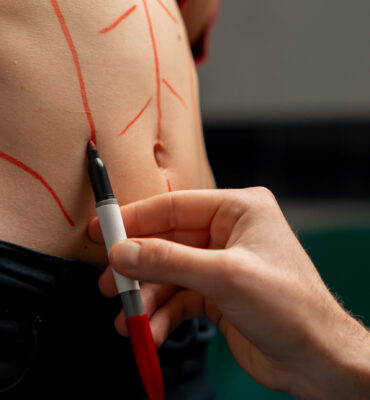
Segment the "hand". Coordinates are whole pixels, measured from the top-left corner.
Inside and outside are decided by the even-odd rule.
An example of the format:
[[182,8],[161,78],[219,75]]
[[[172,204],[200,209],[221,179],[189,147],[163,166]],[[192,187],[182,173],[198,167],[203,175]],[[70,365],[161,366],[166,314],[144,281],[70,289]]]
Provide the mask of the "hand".
[[[224,335],[232,353],[240,366],[262,384],[272,389],[285,391],[301,398],[353,398],[353,393],[346,397],[344,388],[336,380],[348,376],[352,357],[358,357],[358,344],[369,340],[368,332],[342,309],[327,289],[311,261],[292,232],[272,194],[262,187],[242,190],[209,190],[173,192],[130,204],[122,208],[123,217],[130,236],[138,238],[117,243],[112,249],[110,259],[113,268],[126,276],[150,283],[143,283],[144,304],[147,308],[155,341],[160,345],[175,327],[184,320],[204,314],[217,326]],[[103,294],[111,296],[116,294],[112,273],[108,268],[99,281]],[[93,221],[89,228],[91,235],[97,239],[99,234],[98,221]],[[120,333],[126,333],[121,312],[116,326]],[[349,381],[346,387],[350,392],[355,377]],[[165,286],[148,286],[160,283]]]

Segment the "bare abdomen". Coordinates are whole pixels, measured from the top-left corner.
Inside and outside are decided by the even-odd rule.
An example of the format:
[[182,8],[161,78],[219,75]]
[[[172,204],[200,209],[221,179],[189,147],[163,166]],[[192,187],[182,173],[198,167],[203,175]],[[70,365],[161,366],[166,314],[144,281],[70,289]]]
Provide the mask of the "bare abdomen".
[[86,225],[95,214],[93,197],[88,180],[86,166],[86,145],[89,139],[96,140],[99,151],[107,166],[116,196],[121,205],[165,191],[212,186],[212,180],[203,146],[199,117],[196,77],[179,11],[174,1],[138,0],[132,1],[118,0],[101,2],[64,0],[32,1],[10,1],[3,4],[0,13],[0,169],[0,238],[55,255],[76,258],[102,267],[107,262],[104,249],[90,242],[86,234]]

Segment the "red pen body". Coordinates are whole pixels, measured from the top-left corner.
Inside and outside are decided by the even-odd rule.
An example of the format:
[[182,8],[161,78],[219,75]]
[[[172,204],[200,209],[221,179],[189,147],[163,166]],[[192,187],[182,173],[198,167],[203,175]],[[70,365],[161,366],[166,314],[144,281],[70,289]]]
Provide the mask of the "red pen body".
[[[140,287],[138,281],[130,279],[119,274],[112,267],[112,270],[118,292],[121,298],[126,317],[126,321],[131,342],[140,376],[149,400],[164,400],[164,392],[163,381],[156,348],[153,339],[148,316],[145,312],[140,293]],[[127,238],[119,206],[114,196],[105,166],[99,156],[94,143],[90,141],[88,146],[89,174],[93,189],[96,201],[96,209],[108,255],[111,248],[116,242]]]

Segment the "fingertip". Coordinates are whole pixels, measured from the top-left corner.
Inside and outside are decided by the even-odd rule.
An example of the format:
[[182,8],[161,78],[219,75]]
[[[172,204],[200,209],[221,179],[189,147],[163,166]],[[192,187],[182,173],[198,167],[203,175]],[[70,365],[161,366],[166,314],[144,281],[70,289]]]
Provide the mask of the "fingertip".
[[126,322],[126,318],[123,308],[121,311],[115,319],[114,322],[114,326],[118,334],[125,337],[129,336],[128,330]]
[[168,334],[164,333],[162,328],[160,327],[157,328],[155,321],[154,324],[151,318],[150,322],[150,325],[152,333],[153,340],[155,345],[156,349],[159,349],[163,344],[166,339],[167,335]]
[[98,218],[96,217],[90,221],[88,225],[87,230],[89,235],[92,240],[98,243],[104,243],[104,241],[103,237]]
[[159,338],[157,341],[156,337],[153,336],[153,338],[154,344],[157,350],[162,346],[164,342],[163,340],[159,340]]
[[110,249],[108,256],[108,258],[111,264],[112,265],[116,264],[116,259],[120,259],[114,255],[115,253],[120,251],[120,248],[126,239],[122,239],[115,242]]
[[117,287],[116,286],[113,275],[111,267],[107,267],[105,271],[100,277],[98,280],[98,287],[101,293],[106,297],[114,297],[118,295]]

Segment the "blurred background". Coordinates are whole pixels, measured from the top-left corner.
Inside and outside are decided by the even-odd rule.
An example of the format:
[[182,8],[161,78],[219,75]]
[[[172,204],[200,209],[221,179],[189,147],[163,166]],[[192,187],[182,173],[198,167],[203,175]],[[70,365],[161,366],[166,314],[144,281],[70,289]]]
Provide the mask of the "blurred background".
[[[352,313],[366,324],[370,325],[370,100],[370,2],[363,0],[352,2],[337,0],[316,1],[272,0],[222,0],[217,22],[212,31],[208,61],[198,69],[201,89],[201,103],[207,152],[219,188],[237,188],[262,185],[272,190],[294,231],[313,260],[326,283]],[[256,383],[235,364],[222,337],[218,335],[209,350],[209,370],[216,387],[219,399],[287,399],[286,395],[266,390]]]

